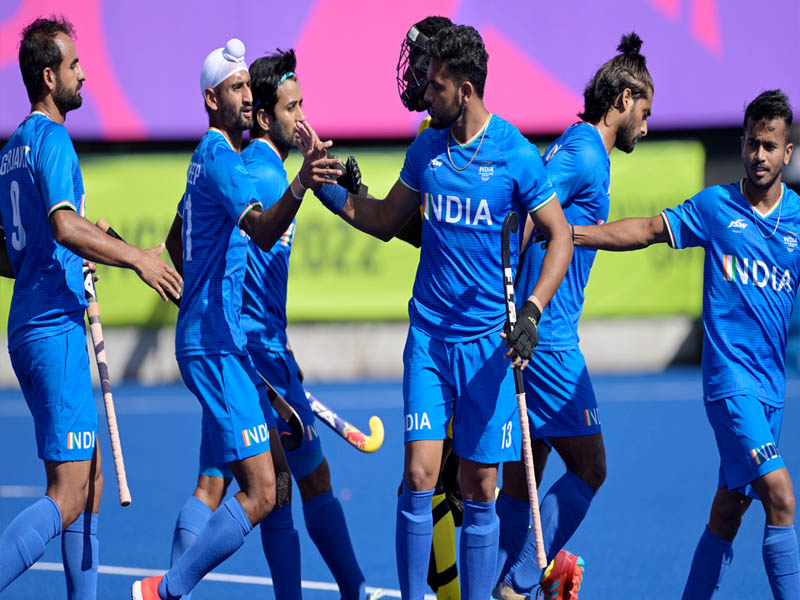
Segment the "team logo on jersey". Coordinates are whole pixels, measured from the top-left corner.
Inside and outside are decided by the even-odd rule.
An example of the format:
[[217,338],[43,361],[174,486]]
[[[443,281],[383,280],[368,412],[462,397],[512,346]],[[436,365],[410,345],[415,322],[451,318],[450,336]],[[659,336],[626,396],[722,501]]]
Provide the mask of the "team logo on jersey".
[[487,182],[491,177],[494,173],[493,166],[491,162],[485,161],[481,161],[482,164],[479,167],[479,175],[482,181]]
[[600,424],[599,417],[599,411],[597,407],[593,409],[585,409],[584,412],[585,423],[587,427],[595,426]]
[[248,447],[253,444],[258,443],[268,442],[269,438],[269,432],[266,423],[263,423],[241,431],[245,447]]
[[758,448],[751,449],[750,453],[756,465],[759,466],[767,461],[780,457],[780,455],[774,443],[770,442],[769,443],[762,445]]
[[67,447],[70,450],[85,449],[90,449],[94,448],[96,436],[96,431],[84,431],[82,432],[68,432],[67,439]]
[[788,294],[793,290],[790,271],[786,269],[781,273],[778,267],[774,266],[770,268],[767,264],[760,260],[748,258],[744,258],[723,254],[722,259],[723,276],[725,281],[734,282],[746,285],[751,284],[763,288],[769,286],[776,292],[780,292],[785,288]]
[[424,219],[450,223],[463,223],[467,225],[476,226],[482,221],[491,226],[493,222],[486,199],[481,199],[476,203],[469,197],[462,199],[453,195],[448,195],[424,193]]
[[741,218],[731,221],[728,227],[729,229],[733,228],[735,233],[740,233],[746,228],[748,224]]
[[410,413],[405,415],[405,431],[427,429],[431,430],[431,424],[426,411],[422,413]]
[[796,237],[789,235],[783,237],[783,240],[786,245],[788,251],[792,253],[797,246],[798,242]]

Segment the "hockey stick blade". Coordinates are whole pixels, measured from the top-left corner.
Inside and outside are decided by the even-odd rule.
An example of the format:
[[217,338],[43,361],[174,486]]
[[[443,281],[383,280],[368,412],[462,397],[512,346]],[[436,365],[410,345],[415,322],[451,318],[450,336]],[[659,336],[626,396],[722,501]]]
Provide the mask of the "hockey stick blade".
[[309,390],[304,391],[315,415],[324,423],[355,448],[365,453],[372,453],[380,448],[384,439],[384,427],[381,419],[377,416],[372,416],[369,421],[370,435],[367,435],[332,411],[322,403]]

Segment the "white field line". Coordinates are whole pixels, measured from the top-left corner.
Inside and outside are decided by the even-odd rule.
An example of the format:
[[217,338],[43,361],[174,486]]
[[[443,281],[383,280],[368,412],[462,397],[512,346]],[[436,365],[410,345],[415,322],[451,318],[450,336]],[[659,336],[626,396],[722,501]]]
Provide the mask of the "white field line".
[[0,485],[0,498],[30,498],[43,496],[45,491],[44,486],[12,485]]
[[[268,586],[272,586],[272,578],[265,577],[218,573],[210,573],[204,577],[204,580],[221,582]],[[135,577],[148,577],[164,574],[163,570],[126,567],[106,565],[100,565],[98,569],[99,574]],[[338,586],[334,583],[303,580],[301,584],[303,589],[310,589],[335,592],[339,592]],[[63,571],[63,563],[47,562],[38,562],[32,566],[30,570],[51,571]],[[389,589],[366,586],[366,592],[370,593],[378,589],[382,589],[385,597],[401,598],[400,590]],[[425,594],[425,600],[437,600],[434,594]]]

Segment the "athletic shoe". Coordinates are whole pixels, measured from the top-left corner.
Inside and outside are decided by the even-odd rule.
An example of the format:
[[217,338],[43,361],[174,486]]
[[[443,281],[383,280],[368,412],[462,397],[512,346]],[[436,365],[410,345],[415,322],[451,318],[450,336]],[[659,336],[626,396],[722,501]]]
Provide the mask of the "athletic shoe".
[[562,549],[546,568],[540,582],[544,600],[577,600],[585,564],[583,559]]
[[386,591],[381,588],[375,588],[370,592],[366,594],[366,600],[378,600],[386,596]]
[[496,600],[529,600],[530,596],[516,592],[515,590],[504,581],[501,581],[494,589],[491,596]]
[[153,576],[142,580],[138,580],[133,583],[131,594],[132,600],[161,600],[158,590],[160,584],[163,576]]

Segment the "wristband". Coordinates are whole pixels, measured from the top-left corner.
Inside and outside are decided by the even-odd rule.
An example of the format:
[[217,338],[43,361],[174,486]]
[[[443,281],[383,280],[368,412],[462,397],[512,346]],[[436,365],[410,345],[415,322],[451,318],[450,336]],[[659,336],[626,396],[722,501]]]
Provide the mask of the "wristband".
[[295,194],[293,184],[296,179],[297,180],[299,184],[299,178],[296,178],[290,183],[289,188],[291,194],[296,200],[301,201],[303,200],[305,190],[300,182],[301,191],[299,196]]
[[319,190],[315,191],[315,194],[322,204],[332,212],[337,215],[341,213],[347,201],[348,193],[346,189],[336,184],[323,184]]

